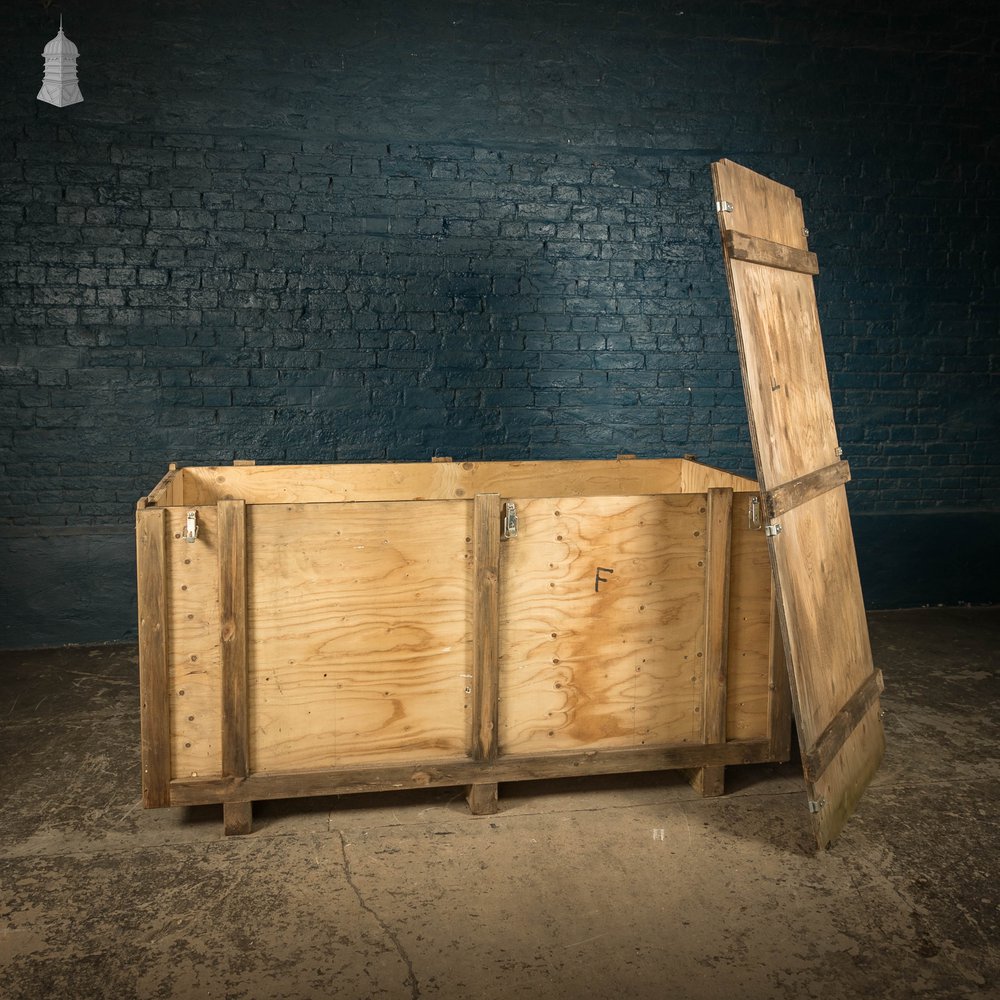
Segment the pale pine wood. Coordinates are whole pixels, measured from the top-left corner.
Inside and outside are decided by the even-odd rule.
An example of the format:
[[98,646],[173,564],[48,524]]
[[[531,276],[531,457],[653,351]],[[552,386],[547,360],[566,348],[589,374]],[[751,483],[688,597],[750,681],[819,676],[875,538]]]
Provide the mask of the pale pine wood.
[[[707,492],[705,580],[705,657],[702,708],[702,741],[707,744],[724,742],[726,738],[727,718],[727,693],[729,602],[733,498],[733,490],[715,488]],[[716,796],[724,793],[724,766],[699,768],[691,778],[693,786],[702,796]]]
[[243,500],[221,501],[217,507],[219,543],[218,564],[219,568],[220,642],[222,700],[221,709],[222,773],[227,776],[244,777],[249,773],[247,625],[246,509]]
[[227,802],[223,804],[224,816],[224,832],[226,836],[241,835],[247,835],[251,833],[252,827],[252,803],[248,801],[240,801],[236,802]]
[[[839,451],[811,276],[733,258],[727,250],[725,255],[757,472],[765,495],[797,481],[819,485],[829,467],[838,465]],[[780,515],[781,533],[771,537],[770,546],[798,734],[805,755],[873,669],[844,486],[807,490],[808,496]],[[800,202],[790,189],[727,161],[712,165],[716,199],[732,204],[733,212],[719,212],[720,227],[780,243],[807,250]],[[806,783],[815,808],[813,823],[820,848],[834,840],[881,759],[885,744],[875,702],[818,781]]]
[[137,512],[136,536],[138,577],[137,582],[141,703],[140,709],[143,806],[153,808],[168,805],[170,800],[170,698],[167,653],[168,629],[168,600],[166,554],[166,521],[163,509],[153,508]]
[[711,164],[716,201],[728,202],[733,210],[717,212],[720,229],[724,232],[733,231],[801,250],[808,250],[801,202],[791,189],[729,160],[724,159]]
[[490,783],[477,783],[466,787],[466,799],[470,812],[474,815],[493,815],[499,811],[498,794],[498,786],[496,782]]
[[497,754],[499,663],[498,654],[498,592],[500,549],[500,498],[498,494],[478,494],[475,499],[473,523],[474,565],[473,656],[472,701],[472,757],[479,761],[493,761]]
[[796,718],[803,752],[812,746],[823,730],[873,670],[865,612],[861,601],[857,599],[857,567],[849,518],[842,486],[788,512],[782,518],[782,534],[772,541],[772,556],[780,589],[788,657],[795,671]]
[[858,725],[878,699],[885,686],[881,671],[876,670],[865,679],[850,699],[846,702],[803,756],[803,767],[807,779],[814,782],[821,777]]
[[797,506],[807,502],[835,487],[846,484],[851,478],[848,462],[840,461],[767,491],[764,495],[765,516],[774,519]]
[[[767,738],[770,730],[769,713],[772,676],[771,653],[772,588],[770,560],[763,530],[751,528],[749,521],[750,501],[757,493],[740,492],[733,495],[730,542],[728,651],[726,713],[726,739]],[[790,724],[786,718],[786,731]]]
[[472,502],[440,502],[264,505],[248,506],[250,643],[251,770],[285,770],[345,763],[465,756],[469,739],[472,668],[471,611],[473,599]]
[[[322,502],[455,499],[470,499],[477,493],[497,492],[505,496],[533,497],[659,494],[685,492],[702,492],[710,486],[730,486],[737,489],[756,488],[752,481],[680,459],[626,459],[553,462],[450,462],[232,467],[187,467],[185,502],[190,505],[213,504],[222,499],[243,498],[247,503]],[[686,487],[681,478],[690,475],[698,478],[699,486]]]
[[138,501],[137,511],[150,506],[167,506],[173,504],[176,491],[176,486],[179,475],[175,465],[171,463],[169,469],[149,494]]
[[768,730],[772,759],[776,761],[788,761],[791,753],[791,722],[793,711],[790,681],[792,676],[786,665],[785,648],[781,631],[777,592],[775,588],[772,593],[768,626],[770,631],[769,690],[769,699],[767,712]]
[[[502,753],[537,753],[582,747],[624,747],[701,741],[700,710],[704,668],[703,636],[705,536],[705,497],[691,496],[550,498],[518,499],[519,535],[503,542],[501,565],[500,655],[500,737]],[[595,590],[598,567],[615,570],[600,573],[608,581]]]
[[724,242],[730,258],[811,275],[819,274],[818,261],[814,253],[730,230],[724,233]]
[[183,540],[187,507],[167,508],[167,557],[170,600],[169,615],[169,652],[168,659],[172,710],[170,739],[171,773],[176,777],[189,778],[221,775],[222,683],[218,548],[218,514],[215,507],[197,508],[199,537],[193,544]]
[[670,492],[691,493],[703,493],[712,488],[727,488],[737,491],[756,490],[757,485],[754,481],[705,464],[692,459],[685,459],[680,462],[680,480],[678,489]]
[[[761,532],[751,532],[734,503],[729,622],[733,640],[727,660],[730,692],[722,744],[704,745],[701,727],[704,674],[704,578],[706,489],[756,486],[751,481],[694,462],[621,458],[609,463],[427,463],[421,466],[253,467],[175,470],[171,508],[165,510],[170,720],[170,802],[225,801],[233,806],[232,825],[239,826],[252,798],[435,784],[467,784],[472,808],[490,809],[497,780],[674,767],[716,768],[767,759],[766,668],[767,569]],[[498,723],[492,743],[481,721],[499,709],[485,698],[474,721],[474,676],[489,680],[491,659],[489,618],[499,623],[503,586],[490,590],[489,566],[517,551],[518,538],[499,542],[499,496],[511,497],[506,476],[529,492],[517,502],[522,523],[530,501],[579,507],[575,520],[588,525],[580,542],[624,557],[634,579],[607,577],[619,585],[594,621],[585,624],[571,600],[562,610],[567,642],[598,638],[577,716],[555,745],[512,744],[497,758]],[[222,688],[239,676],[239,596],[243,597],[251,756],[245,769],[223,746],[239,746]],[[512,592],[532,613],[552,600],[549,574]],[[452,499],[435,502],[351,502],[379,494],[378,474],[409,501],[422,490]],[[301,476],[305,491],[333,502],[259,504],[272,491],[291,491]],[[197,501],[199,537],[192,545],[181,539],[187,510]],[[256,505],[220,498],[219,491],[247,485]],[[540,710],[530,683],[520,688],[522,710]],[[494,496],[476,501],[476,483],[495,484]],[[545,500],[552,486],[565,487],[566,500]],[[589,747],[584,731],[589,725],[605,746]],[[239,551],[245,553],[247,585],[240,587]],[[587,572],[584,590],[600,600],[592,575]],[[637,486],[637,495],[613,495],[623,483]],[[656,495],[662,489],[695,491],[694,496]],[[608,712],[586,702],[609,697]],[[483,761],[472,760],[479,731]]]

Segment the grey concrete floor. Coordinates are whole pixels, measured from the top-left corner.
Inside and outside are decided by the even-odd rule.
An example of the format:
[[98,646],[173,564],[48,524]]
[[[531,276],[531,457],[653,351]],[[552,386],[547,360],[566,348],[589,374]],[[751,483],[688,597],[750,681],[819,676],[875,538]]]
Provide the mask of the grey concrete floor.
[[1000,997],[1000,675],[1000,609],[934,609],[871,615],[876,661],[886,675],[887,759],[841,841],[828,853],[814,853],[798,765],[729,769],[727,796],[703,801],[674,773],[502,786],[499,816],[470,817],[457,789],[258,804],[251,837],[224,839],[219,809],[143,811],[139,806],[136,650],[110,646],[0,655],[0,998],[398,998],[697,998]]

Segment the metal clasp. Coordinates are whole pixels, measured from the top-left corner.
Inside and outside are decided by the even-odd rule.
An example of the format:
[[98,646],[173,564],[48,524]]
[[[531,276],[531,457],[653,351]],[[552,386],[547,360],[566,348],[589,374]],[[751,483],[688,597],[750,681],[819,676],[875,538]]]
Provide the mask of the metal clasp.
[[198,535],[199,529],[197,521],[197,510],[188,510],[186,517],[186,526],[183,535],[184,540],[189,543],[194,543]]
[[749,528],[753,530],[759,530],[762,525],[762,521],[760,509],[760,499],[757,495],[750,498],[748,513],[748,520]]
[[774,537],[780,534],[783,529],[781,523],[775,523],[765,527],[764,531],[767,537]]
[[517,536],[518,522],[516,507],[513,502],[506,502],[503,504],[502,535],[502,539],[507,539]]
[[733,212],[733,206],[729,201],[715,201],[715,208],[717,212],[725,212],[729,213]]

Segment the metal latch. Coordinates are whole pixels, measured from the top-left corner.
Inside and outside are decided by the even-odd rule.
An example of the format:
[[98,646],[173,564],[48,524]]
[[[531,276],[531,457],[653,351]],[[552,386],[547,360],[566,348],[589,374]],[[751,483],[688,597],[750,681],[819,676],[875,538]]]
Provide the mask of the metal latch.
[[502,539],[507,539],[517,536],[518,522],[516,507],[513,502],[506,502],[503,504]]
[[730,213],[733,212],[733,205],[727,201],[715,201],[715,210],[718,212],[726,212]]
[[808,805],[809,811],[812,815],[818,813],[824,808],[827,803],[825,798],[820,798],[817,800],[809,800]]
[[755,496],[750,499],[748,513],[748,520],[749,528],[753,530],[757,530],[761,528],[762,524],[760,509],[760,498]]
[[781,533],[783,529],[781,523],[777,523],[765,526],[764,532],[767,537],[774,537]]
[[199,530],[197,522],[197,510],[189,510],[186,516],[186,527],[182,537],[189,543],[194,543],[198,535]]

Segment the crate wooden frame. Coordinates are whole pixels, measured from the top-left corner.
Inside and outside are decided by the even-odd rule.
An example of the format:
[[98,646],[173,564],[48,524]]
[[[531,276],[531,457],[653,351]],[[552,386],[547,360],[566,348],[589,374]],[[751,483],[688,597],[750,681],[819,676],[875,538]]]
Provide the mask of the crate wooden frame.
[[[173,467],[136,508],[144,807],[223,804],[226,833],[249,833],[254,800],[442,786],[464,786],[473,813],[496,811],[498,782],[683,768],[702,795],[722,794],[726,766],[788,760],[791,710],[766,544],[750,514],[761,502],[754,481],[686,459],[639,460],[624,455],[608,461],[419,463],[365,465]],[[315,564],[338,552],[361,576],[381,558],[392,581],[402,566],[418,576],[424,561],[412,553],[436,549],[439,528],[442,553],[453,538],[454,564],[468,568],[435,584],[451,603],[439,632],[468,645],[441,645],[452,665],[468,662],[461,723],[438,710],[443,668],[433,667],[415,696],[411,742],[396,720],[386,727],[371,726],[352,743],[331,735],[331,712],[351,693],[330,697],[319,683],[321,663],[368,662],[373,626],[329,625],[319,607],[338,592]],[[644,605],[619,597],[642,584],[661,602],[647,640],[660,654],[643,675],[645,659],[628,649],[589,688],[575,676],[593,665],[580,644],[627,643]],[[546,616],[559,623],[551,638],[574,635],[571,661],[544,669],[533,638]],[[635,571],[593,581],[582,553],[585,546],[617,545]],[[655,547],[680,538],[687,601],[697,622],[663,604],[680,587]],[[274,690],[268,664],[280,650],[293,660],[289,676],[315,700]],[[686,650],[684,672],[656,677],[670,643]],[[369,558],[374,527],[387,519],[396,525],[393,543]],[[520,536],[501,538],[504,504],[520,507]],[[354,524],[356,559],[333,534]],[[628,697],[617,682],[634,661],[638,679]],[[568,546],[576,553],[566,566],[543,560]],[[422,666],[435,660],[412,642],[406,653]],[[558,722],[546,733],[538,725],[546,704]],[[288,623],[307,619],[306,636],[294,636]],[[627,733],[628,710],[647,721]],[[377,700],[364,691],[361,704],[364,715]],[[191,514],[200,535],[184,540]],[[339,674],[359,690],[367,681]],[[459,704],[447,678],[449,705]],[[652,733],[645,746],[635,733]],[[343,758],[329,748],[348,746]]]

